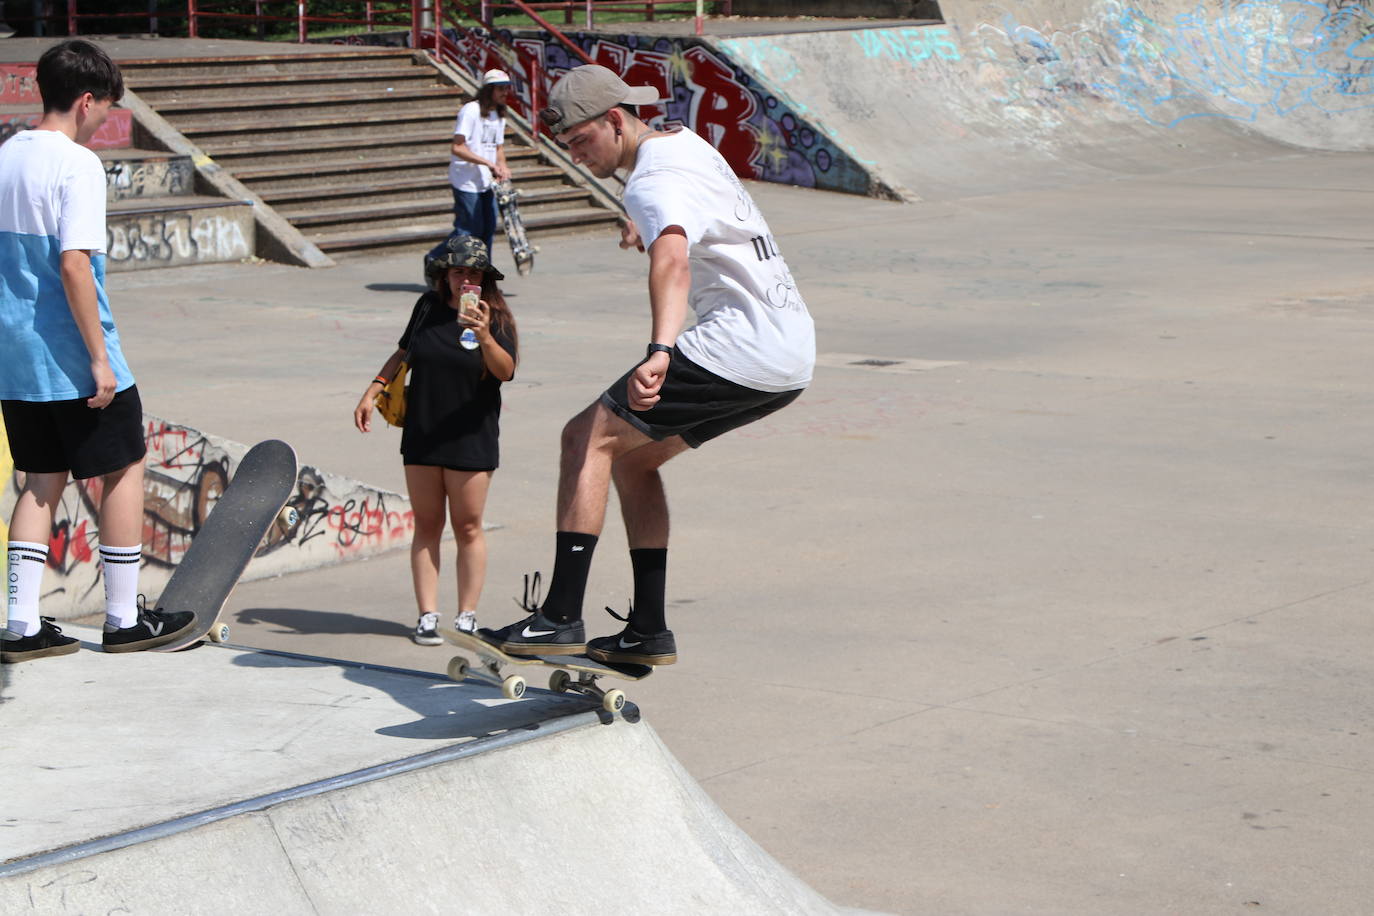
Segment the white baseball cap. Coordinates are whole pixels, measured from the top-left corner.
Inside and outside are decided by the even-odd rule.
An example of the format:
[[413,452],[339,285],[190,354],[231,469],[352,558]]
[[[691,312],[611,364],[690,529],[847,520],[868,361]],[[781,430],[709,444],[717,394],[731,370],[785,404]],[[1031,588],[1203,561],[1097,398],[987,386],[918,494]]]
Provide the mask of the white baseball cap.
[[511,80],[509,76],[505,71],[498,69],[492,69],[485,72],[482,79],[481,85],[484,87],[489,85],[510,84]]

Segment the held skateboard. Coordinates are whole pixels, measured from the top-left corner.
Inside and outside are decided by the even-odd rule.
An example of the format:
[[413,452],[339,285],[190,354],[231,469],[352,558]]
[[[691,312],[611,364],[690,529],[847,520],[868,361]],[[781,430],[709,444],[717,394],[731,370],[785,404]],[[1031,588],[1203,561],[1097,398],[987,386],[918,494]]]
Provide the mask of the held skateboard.
[[287,531],[296,524],[296,509],[284,507],[295,488],[297,477],[297,457],[291,446],[279,440],[267,440],[252,447],[242,460],[159,597],[155,608],[166,611],[191,611],[196,615],[193,627],[177,641],[157,647],[155,651],[177,651],[208,637],[215,643],[228,639],[228,626],[217,621],[219,613],[257,549],[275,524]]
[[473,633],[440,627],[439,632],[450,644],[477,654],[480,663],[475,666],[465,656],[455,656],[448,664],[447,673],[452,680],[459,681],[470,675],[501,687],[503,696],[516,700],[525,694],[526,679],[518,674],[503,675],[501,670],[504,665],[540,665],[554,669],[549,680],[549,688],[556,693],[575,692],[599,701],[607,712],[618,712],[624,708],[626,701],[625,693],[618,689],[606,690],[596,683],[600,677],[611,677],[634,681],[641,680],[653,672],[653,667],[641,665],[602,663],[582,655],[518,656],[507,653]]
[[508,180],[495,183],[495,196],[502,218],[503,228],[509,242],[518,273],[523,276],[532,272],[534,255],[539,249],[529,243],[518,205],[519,193]]

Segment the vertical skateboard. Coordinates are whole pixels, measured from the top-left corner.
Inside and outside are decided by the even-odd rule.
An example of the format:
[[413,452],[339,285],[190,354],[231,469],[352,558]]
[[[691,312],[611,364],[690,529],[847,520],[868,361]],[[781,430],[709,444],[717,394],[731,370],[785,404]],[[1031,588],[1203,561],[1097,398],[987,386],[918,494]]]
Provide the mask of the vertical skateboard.
[[529,243],[518,206],[519,193],[508,180],[494,184],[496,199],[502,218],[503,228],[509,242],[518,273],[523,276],[532,272],[534,255],[539,250]]
[[154,651],[177,651],[208,636],[213,642],[221,642],[228,638],[228,625],[218,622],[219,613],[256,551],[275,524],[289,530],[295,523],[295,509],[283,508],[294,491],[297,478],[297,457],[291,446],[279,440],[267,440],[252,447],[238,465],[230,481],[210,511],[158,599],[155,608],[167,611],[191,611],[196,615],[194,626],[179,640],[159,647]]

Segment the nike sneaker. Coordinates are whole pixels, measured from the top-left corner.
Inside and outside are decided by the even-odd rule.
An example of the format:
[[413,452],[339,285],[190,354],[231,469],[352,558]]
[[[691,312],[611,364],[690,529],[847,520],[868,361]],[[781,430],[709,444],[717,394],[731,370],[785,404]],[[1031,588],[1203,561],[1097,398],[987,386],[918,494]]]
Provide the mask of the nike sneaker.
[[411,635],[412,641],[419,645],[430,646],[441,645],[443,641],[437,631],[439,620],[439,613],[430,612],[421,614]]
[[180,611],[149,610],[140,603],[137,622],[130,627],[118,628],[107,622],[104,626],[102,642],[105,653],[123,653],[147,650],[175,641],[194,627],[196,617],[192,612]]
[[674,664],[677,658],[674,634],[669,630],[650,635],[641,634],[628,625],[621,633],[612,636],[600,637],[590,640],[587,644],[586,653],[588,657],[601,662],[657,666]]
[[12,664],[45,657],[67,655],[79,650],[79,641],[75,638],[62,635],[61,629],[55,625],[52,617],[41,617],[39,631],[32,636],[24,637],[6,629],[0,629],[0,663]]
[[529,616],[501,629],[482,628],[477,631],[478,635],[508,654],[521,655],[575,655],[584,653],[587,646],[583,622],[579,620],[563,623],[553,622],[536,611]]

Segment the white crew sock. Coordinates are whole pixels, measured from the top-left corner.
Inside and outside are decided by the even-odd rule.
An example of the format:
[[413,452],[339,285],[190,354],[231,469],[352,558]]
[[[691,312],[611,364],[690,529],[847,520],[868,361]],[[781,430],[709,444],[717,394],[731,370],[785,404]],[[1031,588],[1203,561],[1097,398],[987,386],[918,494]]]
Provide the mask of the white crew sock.
[[106,623],[119,628],[127,628],[136,624],[138,617],[137,601],[139,568],[141,559],[141,545],[129,547],[112,547],[101,544],[99,550],[102,563],[106,598]]
[[10,540],[7,549],[7,629],[20,636],[32,636],[40,630],[39,599],[43,573],[49,553],[48,546],[43,544]]

